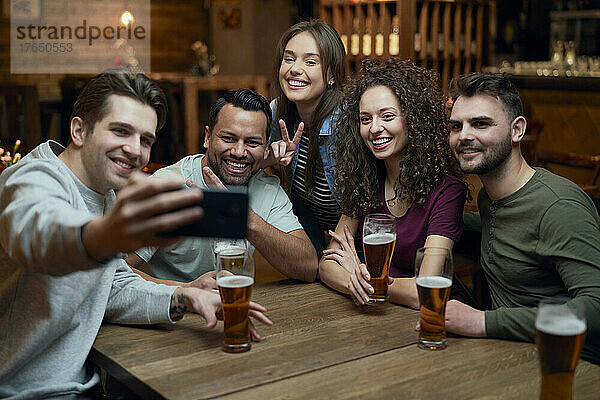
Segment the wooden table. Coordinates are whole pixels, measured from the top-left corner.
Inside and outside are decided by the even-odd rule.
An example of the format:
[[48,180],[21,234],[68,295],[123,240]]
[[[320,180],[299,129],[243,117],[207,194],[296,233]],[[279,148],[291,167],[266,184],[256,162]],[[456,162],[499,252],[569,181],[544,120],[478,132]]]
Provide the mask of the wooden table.
[[[227,354],[221,351],[222,322],[213,330],[207,330],[202,319],[195,315],[188,315],[173,327],[133,327],[103,324],[91,353],[91,360],[124,383],[143,398],[196,399],[210,398],[249,399],[279,398],[283,399],[412,398],[536,398],[539,394],[539,378],[537,354],[534,344],[486,339],[449,338],[448,349],[438,352],[429,352],[416,348],[417,334],[414,329],[419,312],[395,305],[358,307],[348,298],[331,291],[319,283],[305,284],[288,281],[257,285],[252,298],[269,308],[268,315],[275,322],[272,327],[258,327],[265,340],[253,344],[251,352],[240,354]],[[600,367],[580,360],[575,379],[575,399],[597,398],[597,391],[600,386]]]

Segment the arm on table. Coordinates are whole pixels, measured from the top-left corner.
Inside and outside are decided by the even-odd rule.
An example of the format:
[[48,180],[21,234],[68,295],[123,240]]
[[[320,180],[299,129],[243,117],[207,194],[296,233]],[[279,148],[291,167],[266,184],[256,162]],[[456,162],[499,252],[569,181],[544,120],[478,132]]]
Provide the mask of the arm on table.
[[318,268],[318,262],[316,252],[310,240],[304,231],[300,229],[286,233],[276,228],[265,221],[253,211],[249,209],[248,220],[248,239],[260,252],[270,264],[283,274],[291,278],[311,282],[315,280]]
[[485,312],[471,307],[457,300],[450,300],[446,306],[445,321],[446,331],[461,335],[472,337],[486,337],[487,335],[485,323]]
[[144,279],[155,283],[173,286],[190,287],[195,287],[207,290],[218,290],[218,287],[216,283],[216,271],[209,271],[192,281],[188,282],[182,282],[173,280],[157,278],[142,270],[145,265],[146,267],[145,261],[135,253],[130,253],[125,260],[133,272],[139,275]]
[[[105,320],[110,322],[136,324],[144,324],[168,321],[170,317],[171,322],[179,320],[188,312],[199,313],[207,322],[207,328],[212,329],[215,325],[217,320],[222,318],[223,311],[220,297],[217,290],[206,290],[195,287],[179,287],[160,285],[144,280],[138,275],[132,272],[120,259],[121,264],[115,274],[106,310]],[[270,327],[272,323],[263,313],[267,310],[258,303],[250,302],[249,316]],[[254,340],[260,340],[260,336],[250,320],[250,331]]]
[[[388,288],[388,297],[391,302],[408,306],[415,309],[420,308],[415,277],[412,278],[395,278],[392,284]],[[426,247],[439,247],[448,249],[451,254],[454,243],[452,239],[439,235],[428,235],[424,245]]]
[[[460,335],[474,337],[486,337],[485,322],[485,315],[484,311],[478,310],[456,300],[450,300],[446,306],[445,319],[446,330]],[[438,235],[431,235],[426,238],[425,246],[438,247],[443,247],[452,252],[454,241],[446,237]],[[419,303],[415,278],[409,278],[412,285],[410,289],[405,287],[405,293],[409,293],[412,295],[417,296],[415,309],[419,307]],[[408,300],[414,301],[412,297]]]
[[[592,207],[586,208],[581,203],[567,200],[561,200],[554,203],[546,212],[541,222],[537,250],[541,256],[549,258],[572,298],[568,303],[580,303],[584,305],[587,327],[586,345],[597,341],[600,336],[600,264],[600,229]],[[535,336],[534,326],[536,307],[520,307],[518,308],[502,308],[486,311],[485,320],[488,335],[494,337],[527,341],[533,341]]]
[[[318,269],[318,261],[315,249],[303,229],[297,229],[287,233],[278,229],[264,220],[249,207],[248,212],[248,229],[247,240],[264,256],[266,260],[280,272],[288,277],[310,282],[315,280]],[[204,167],[203,170],[206,184],[226,188],[220,180],[209,167]],[[280,206],[275,212],[280,212],[295,219],[291,210],[291,203],[280,187],[281,193],[286,197],[287,211],[283,211]]]
[[342,214],[334,232],[330,232],[332,238],[327,249],[323,251],[323,255],[319,263],[319,269],[318,273],[321,281],[333,289],[340,292],[352,295],[359,300],[369,297],[365,292],[353,294],[351,288],[351,276],[358,267],[360,262],[356,254],[354,247],[354,236],[358,228],[358,220],[343,214]]

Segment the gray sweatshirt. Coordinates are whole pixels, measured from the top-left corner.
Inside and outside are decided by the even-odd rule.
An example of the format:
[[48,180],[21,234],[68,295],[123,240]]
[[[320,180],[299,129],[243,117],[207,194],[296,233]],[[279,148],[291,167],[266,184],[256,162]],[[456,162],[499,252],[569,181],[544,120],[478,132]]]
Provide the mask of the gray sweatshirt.
[[0,397],[13,399],[59,397],[74,398],[85,396],[85,392],[99,382],[98,373],[86,361],[102,321],[138,324],[170,322],[169,312],[170,298],[176,287],[155,284],[144,280],[130,270],[122,258],[114,258],[100,263],[88,257],[81,240],[81,228],[89,221],[103,214],[116,198],[112,190],[105,197],[87,188],[57,156],[65,149],[59,144],[51,141],[40,145],[15,165],[0,173]]

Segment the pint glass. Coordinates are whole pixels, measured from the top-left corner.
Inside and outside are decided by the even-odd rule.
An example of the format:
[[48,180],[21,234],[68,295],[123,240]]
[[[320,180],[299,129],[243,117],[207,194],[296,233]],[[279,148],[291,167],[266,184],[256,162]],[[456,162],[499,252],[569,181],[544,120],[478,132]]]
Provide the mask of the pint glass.
[[370,295],[369,303],[374,303],[385,302],[387,297],[388,279],[389,269],[395,246],[396,238],[396,230],[395,219],[392,215],[384,214],[370,214],[365,217],[363,228],[363,247],[366,265],[370,276],[370,283],[374,290],[374,293]]
[[251,294],[254,281],[254,266],[252,256],[246,251],[240,253],[236,248],[227,248],[222,250],[217,254],[216,279],[222,302],[223,308],[224,330],[223,351],[235,353],[248,351],[251,347],[250,336],[248,328],[248,313]]
[[425,247],[417,250],[415,264],[415,274],[420,306],[420,329],[418,347],[429,350],[440,350],[446,348],[445,311],[446,305],[451,291],[453,270],[452,255],[448,249],[435,247]]
[[560,300],[547,299],[540,302],[537,311],[535,326],[536,330],[536,340],[541,370],[541,390],[540,399],[572,399],[573,393],[573,381],[574,373],[585,338],[586,332],[586,322],[581,304],[572,305]]

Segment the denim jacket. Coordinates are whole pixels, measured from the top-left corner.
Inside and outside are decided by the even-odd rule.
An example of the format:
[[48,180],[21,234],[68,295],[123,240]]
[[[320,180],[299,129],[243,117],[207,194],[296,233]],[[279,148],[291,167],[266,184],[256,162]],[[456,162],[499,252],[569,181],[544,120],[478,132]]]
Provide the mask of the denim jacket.
[[[326,179],[335,199],[340,203],[334,188],[334,181],[335,167],[334,160],[330,153],[331,147],[337,133],[333,124],[333,120],[337,115],[339,111],[337,110],[324,120],[319,133],[318,142],[318,146],[324,169]],[[298,196],[291,195],[290,199],[293,205],[295,213],[314,246],[318,256],[327,245],[324,238],[322,229],[313,215],[310,209],[303,199]],[[273,124],[270,133],[270,143],[281,139],[281,135],[278,122],[276,119],[276,100],[273,100],[270,105],[273,113]],[[293,179],[298,159],[298,151],[293,158],[290,166]],[[289,132],[291,140],[296,131],[298,125],[295,125],[292,132]]]
[[[333,124],[333,120],[340,111],[336,110],[324,120],[319,132],[318,143],[319,153],[320,153],[326,179],[335,199],[337,200],[337,194],[334,190],[334,177],[335,167],[333,158],[330,153],[336,133]],[[278,122],[276,119],[276,100],[272,100],[270,104],[273,115],[273,122],[270,134],[270,143],[281,139],[281,135]],[[291,162],[292,177],[295,172],[298,159],[298,153],[297,151]],[[293,128],[292,132],[288,132],[292,140],[298,126],[296,123]]]

